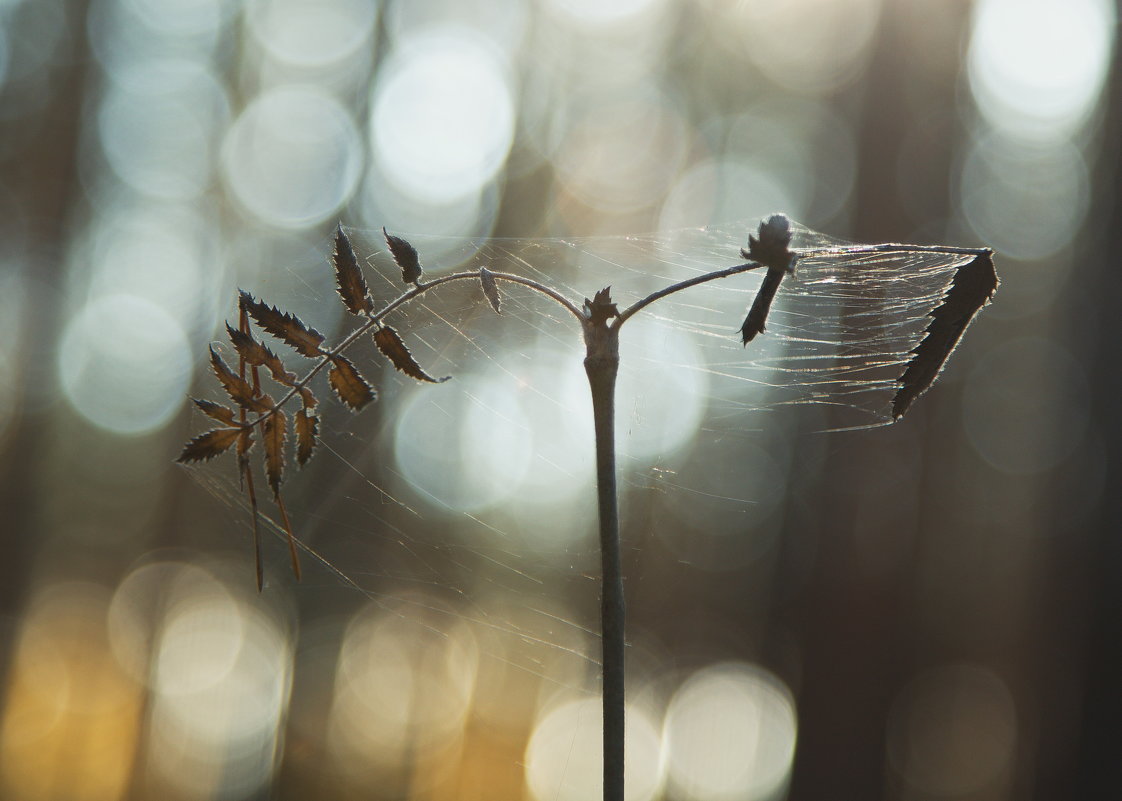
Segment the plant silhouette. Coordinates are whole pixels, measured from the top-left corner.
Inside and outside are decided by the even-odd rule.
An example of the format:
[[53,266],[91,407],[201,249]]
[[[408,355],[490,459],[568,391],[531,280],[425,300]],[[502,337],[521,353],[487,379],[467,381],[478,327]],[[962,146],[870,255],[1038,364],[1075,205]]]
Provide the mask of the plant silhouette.
[[[383,231],[390,254],[400,269],[405,291],[379,309],[372,298],[351,242],[341,227],[336,230],[333,257],[337,292],[347,311],[361,322],[333,346],[325,346],[325,337],[295,316],[240,291],[238,326],[225,328],[238,360],[233,370],[211,346],[210,367],[234,406],[194,398],[197,408],[220,425],[188,441],[177,460],[184,463],[204,461],[234,449],[241,482],[252,510],[257,586],[263,584],[258,503],[249,454],[258,441],[263,452],[264,473],[287,535],[293,572],[299,580],[301,570],[294,532],[282,496],[290,429],[288,406],[298,404],[290,421],[296,461],[301,467],[314,455],[318,439],[318,401],[309,384],[325,368],[328,383],[338,400],[355,413],[377,398],[377,392],[344,353],[368,337],[395,369],[420,382],[443,383],[448,377],[433,377],[414,358],[401,334],[384,322],[392,312],[446,283],[478,281],[484,298],[496,313],[502,314],[501,283],[520,284],[560,305],[580,323],[585,345],[584,365],[592,396],[595,433],[601,564],[601,617],[604,724],[604,801],[622,801],[624,785],[624,643],[625,607],[621,567],[615,458],[614,401],[619,359],[619,330],[630,318],[654,302],[694,286],[762,268],[767,273],[739,331],[745,347],[765,331],[769,311],[785,277],[798,269],[800,259],[825,256],[843,258],[885,253],[931,252],[970,258],[958,267],[941,303],[927,314],[931,319],[898,380],[890,414],[897,420],[933,383],[971,321],[998,288],[991,249],[891,244],[798,250],[791,248],[791,225],[786,216],[777,213],[764,220],[741,253],[744,262],[669,285],[620,310],[606,287],[578,304],[540,281],[486,268],[425,279],[418,251],[406,240]],[[278,356],[255,337],[251,323],[313,363],[301,377],[288,371]],[[276,387],[276,399],[264,390],[263,372]]]

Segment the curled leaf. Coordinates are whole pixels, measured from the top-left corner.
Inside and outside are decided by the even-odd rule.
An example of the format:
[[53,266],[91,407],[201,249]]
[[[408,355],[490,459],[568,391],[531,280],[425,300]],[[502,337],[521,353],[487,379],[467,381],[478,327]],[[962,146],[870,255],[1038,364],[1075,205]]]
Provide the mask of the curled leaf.
[[485,267],[480,267],[479,275],[482,289],[487,300],[496,313],[500,313],[501,298],[494,275]]
[[375,390],[365,380],[351,362],[342,356],[336,355],[331,358],[332,364],[328,377],[330,385],[341,401],[355,411],[359,410],[376,398]]
[[283,479],[284,457],[283,447],[287,428],[287,419],[284,412],[277,410],[265,420],[263,427],[263,441],[265,449],[265,457],[266,475],[275,497],[279,494],[280,487]]
[[383,233],[392,256],[402,271],[402,279],[407,284],[413,284],[420,280],[422,272],[417,252],[413,246],[403,238],[391,235],[383,227]]
[[912,351],[914,355],[898,381],[900,386],[893,400],[892,416],[898,420],[916,399],[931,386],[977,312],[992,298],[998,283],[991,251],[977,256],[958,270],[942,304],[931,311],[929,315],[932,319],[926,330],[924,337]]
[[241,309],[246,311],[263,330],[283,341],[302,355],[313,358],[322,355],[319,348],[325,337],[314,329],[307,326],[294,315],[281,311],[275,307],[256,300],[248,292],[240,291],[240,301]]
[[188,463],[208,460],[222,453],[231,447],[243,432],[240,428],[220,428],[206,432],[196,437],[186,444],[177,461],[181,463]]
[[437,379],[426,373],[415,360],[403,341],[394,329],[387,326],[378,329],[373,333],[373,338],[378,348],[392,363],[396,369],[415,379],[435,383],[441,383],[448,380],[450,376]]
[[297,381],[296,375],[287,371],[278,356],[266,346],[255,339],[251,334],[232,328],[228,323],[226,329],[231,341],[241,358],[248,364],[255,366],[265,366],[277,382],[292,387]]
[[232,426],[236,425],[235,414],[233,410],[223,405],[206,400],[193,398],[192,400],[199,409],[209,417],[223,423]]
[[372,311],[373,304],[368,294],[368,289],[350,241],[340,225],[337,229],[333,257],[338,291],[345,305],[351,313],[358,315]]
[[317,443],[318,425],[318,419],[316,415],[308,413],[307,409],[301,409],[295,413],[294,419],[297,438],[297,460],[299,465],[303,466],[311,456]]

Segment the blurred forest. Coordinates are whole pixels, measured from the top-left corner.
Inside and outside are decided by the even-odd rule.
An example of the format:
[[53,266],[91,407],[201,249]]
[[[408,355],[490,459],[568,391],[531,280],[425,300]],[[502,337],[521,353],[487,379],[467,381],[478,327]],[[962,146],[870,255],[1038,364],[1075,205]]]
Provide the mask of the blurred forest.
[[[585,464],[560,465],[572,487],[505,477],[441,497],[439,488],[542,453],[494,419],[545,420],[467,375],[439,387],[413,388],[387,370],[376,410],[328,417],[318,463],[290,479],[296,529],[308,545],[303,583],[290,577],[282,541],[266,537],[266,589],[256,594],[249,522],[227,464],[185,469],[173,463],[184,442],[205,426],[188,396],[216,398],[206,350],[236,318],[236,287],[299,312],[334,340],[345,330],[328,260],[335,225],[349,226],[362,259],[374,256],[382,229],[431,237],[421,255],[452,268],[457,244],[506,237],[618,236],[743,221],[745,238],[761,216],[779,210],[813,229],[846,240],[992,246],[1002,283],[931,390],[900,423],[862,431],[811,433],[832,426],[831,412],[752,419],[715,404],[692,411],[691,425],[624,459],[623,529],[629,613],[629,798],[635,801],[1121,798],[1122,523],[1116,498],[1122,453],[1119,337],[1103,328],[1120,293],[1122,92],[1115,4],[1095,0],[0,0],[0,624],[0,799],[466,799],[556,801],[595,798],[598,725],[594,507]],[[525,337],[527,320],[543,335],[558,320],[515,313],[491,342],[519,378],[547,361]],[[461,308],[411,312],[414,352],[439,357],[442,344],[423,316],[472,327]],[[559,327],[549,352],[583,358],[576,334]],[[590,297],[611,275],[558,274]],[[471,441],[492,467],[467,462],[450,443]],[[458,426],[489,409],[485,436]]]

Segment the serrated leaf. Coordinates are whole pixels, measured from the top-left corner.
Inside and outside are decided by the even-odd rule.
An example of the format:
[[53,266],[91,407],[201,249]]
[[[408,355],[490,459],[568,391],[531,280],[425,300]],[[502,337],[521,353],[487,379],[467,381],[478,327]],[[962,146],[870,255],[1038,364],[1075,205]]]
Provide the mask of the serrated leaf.
[[585,310],[590,320],[594,325],[603,325],[608,319],[619,316],[617,305],[611,299],[609,286],[596,293],[593,300],[584,299]]
[[234,328],[227,324],[226,329],[232,343],[240,356],[247,364],[266,367],[275,381],[288,386],[294,386],[297,380],[297,375],[287,371],[278,356],[266,346],[252,337],[252,335]]
[[349,239],[340,225],[337,229],[333,259],[336,275],[337,289],[344,304],[351,313],[358,315],[373,311],[373,304],[368,293],[368,289],[354,251]]
[[304,465],[312,455],[317,443],[318,427],[318,419],[316,415],[308,413],[306,409],[301,409],[295,413],[294,419],[297,438],[297,461],[300,466]]
[[402,271],[402,279],[407,284],[413,284],[420,280],[422,273],[417,252],[409,242],[402,238],[389,234],[383,227],[383,233],[393,258]]
[[353,410],[358,411],[376,398],[376,393],[361,375],[351,362],[341,356],[337,355],[331,358],[332,364],[328,377],[330,385],[340,400]]
[[274,497],[278,495],[283,478],[284,462],[284,453],[283,449],[287,428],[287,419],[285,413],[278,410],[268,417],[263,423],[263,442],[265,450],[265,463],[267,479],[274,493]]
[[254,410],[256,404],[252,388],[248,382],[231,371],[212,345],[210,350],[212,369],[229,396],[240,407],[247,410]]
[[312,358],[322,355],[319,348],[325,337],[314,329],[307,326],[293,314],[281,311],[275,307],[256,300],[248,292],[240,291],[240,305],[263,330],[283,341],[302,355]]
[[415,360],[403,341],[394,329],[387,326],[374,331],[373,338],[380,352],[389,358],[396,369],[415,379],[435,383],[441,383],[448,380],[450,376],[437,379],[426,373]]
[[495,277],[486,267],[481,267],[479,272],[482,289],[487,300],[496,313],[501,314],[501,298]]
[[226,451],[237,441],[242,432],[240,428],[220,428],[206,432],[194,438],[186,444],[177,461],[181,463],[189,463],[208,460]]
[[233,410],[223,405],[209,401],[201,399],[192,398],[192,400],[199,409],[209,417],[213,419],[231,426],[236,425],[235,414]]
[[913,350],[913,357],[898,380],[900,386],[893,400],[893,417],[898,420],[916,399],[931,386],[977,312],[991,300],[998,283],[991,251],[979,255],[958,270],[942,304],[930,312],[931,321],[922,340]]
[[305,410],[310,410],[318,405],[318,400],[313,393],[308,387],[305,386],[298,389]]

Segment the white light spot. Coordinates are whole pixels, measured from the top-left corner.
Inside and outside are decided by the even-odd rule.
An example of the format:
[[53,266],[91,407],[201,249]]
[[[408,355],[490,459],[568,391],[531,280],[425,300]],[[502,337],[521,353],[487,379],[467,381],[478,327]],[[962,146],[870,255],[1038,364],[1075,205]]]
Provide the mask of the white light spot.
[[983,0],[976,7],[968,65],[971,87],[979,108],[991,126],[1024,135],[1055,140],[1069,136],[1084,122],[1096,103],[1110,66],[1116,12],[1109,0]]
[[361,141],[352,116],[333,97],[312,88],[290,86],[273,90],[257,99],[244,110],[229,131],[224,147],[223,160],[225,174],[231,191],[249,211],[271,225],[296,228],[311,226],[335,214],[356,188],[363,166]]
[[94,299],[70,319],[63,334],[58,355],[59,378],[66,397],[75,409],[94,424],[120,434],[141,434],[163,426],[183,403],[191,375],[191,349],[180,325],[165,311],[149,301],[126,294],[114,294]]
[[377,4],[371,0],[320,0],[314,4],[302,0],[252,0],[245,14],[252,31],[272,56],[283,62],[304,67],[321,67],[345,60],[366,43],[370,37],[377,15]]
[[503,166],[512,142],[514,127],[514,106],[506,70],[491,49],[477,42],[464,29],[442,29],[429,35],[410,39],[408,47],[396,53],[383,71],[373,94],[371,122],[374,155],[382,172],[400,191],[420,199],[447,203],[462,195],[478,192]]
[[787,780],[793,759],[797,728],[793,699],[786,686],[770,673],[746,664],[727,663],[707,668],[691,676],[675,694],[667,713],[665,727],[669,778],[679,797],[704,801],[747,801],[768,798]]
[[[600,699],[594,698],[563,703],[544,716],[536,725],[526,750],[526,780],[534,796],[541,801],[585,801],[603,796],[602,716]],[[625,739],[625,798],[629,801],[646,801],[655,797],[663,785],[659,732],[644,711],[632,707],[627,710],[627,725]]]
[[679,329],[662,326],[648,317],[638,316],[631,319],[621,335],[620,352],[621,371],[619,375],[616,406],[616,423],[620,452],[643,460],[661,458],[688,444],[697,432],[707,406],[708,375],[704,370],[704,358],[689,334]]

